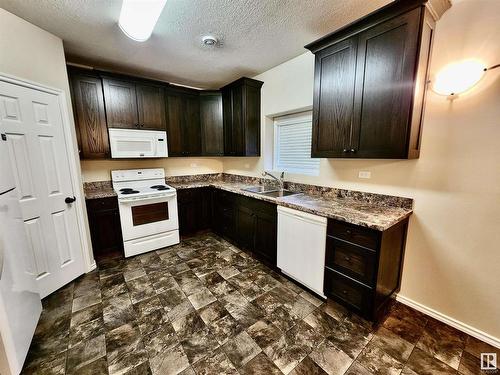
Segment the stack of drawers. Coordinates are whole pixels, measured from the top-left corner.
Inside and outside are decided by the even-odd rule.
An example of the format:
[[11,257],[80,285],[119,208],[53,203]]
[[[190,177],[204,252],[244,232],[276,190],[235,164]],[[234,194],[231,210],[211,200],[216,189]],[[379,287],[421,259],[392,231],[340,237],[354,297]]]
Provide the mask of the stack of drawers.
[[407,226],[407,219],[384,231],[379,231],[331,219],[328,221],[326,247],[324,291],[325,295],[335,300],[367,319],[375,321],[381,313],[382,307],[388,302],[391,295],[399,290],[401,269]]

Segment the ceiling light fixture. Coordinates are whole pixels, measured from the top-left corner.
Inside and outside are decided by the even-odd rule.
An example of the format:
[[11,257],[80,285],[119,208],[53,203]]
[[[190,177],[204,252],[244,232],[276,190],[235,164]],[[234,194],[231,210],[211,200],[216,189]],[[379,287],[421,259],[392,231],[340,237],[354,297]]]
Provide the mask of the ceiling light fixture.
[[149,39],[167,0],[123,0],[118,24],[121,30],[130,38],[139,42],[143,42]]
[[449,64],[446,66],[437,73],[433,85],[433,91],[441,95],[448,96],[449,99],[456,99],[460,93],[461,94],[469,90],[479,82],[487,71],[499,67],[500,65],[495,65],[488,68],[480,61],[473,59],[469,59]]

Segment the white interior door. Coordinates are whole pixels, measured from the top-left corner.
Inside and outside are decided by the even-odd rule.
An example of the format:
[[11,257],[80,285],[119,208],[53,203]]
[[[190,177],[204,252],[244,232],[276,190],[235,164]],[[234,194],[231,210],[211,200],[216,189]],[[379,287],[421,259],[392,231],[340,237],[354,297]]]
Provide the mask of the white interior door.
[[60,106],[57,95],[0,81],[0,120],[3,130],[7,136],[10,157],[15,176],[16,184],[23,217],[31,248],[31,256],[28,263],[28,272],[32,273],[36,278],[41,296],[46,296],[82,274],[84,270],[83,257],[75,207],[65,202],[65,198],[74,196],[69,167]]

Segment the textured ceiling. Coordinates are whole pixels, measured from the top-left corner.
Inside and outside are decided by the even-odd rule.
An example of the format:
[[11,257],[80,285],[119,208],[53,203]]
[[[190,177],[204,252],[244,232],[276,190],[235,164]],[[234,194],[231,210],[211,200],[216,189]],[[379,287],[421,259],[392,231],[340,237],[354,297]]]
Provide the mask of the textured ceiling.
[[[127,38],[119,29],[117,23],[121,6],[121,0],[0,0],[1,7],[62,38],[69,61],[122,71],[182,84],[203,88],[217,88],[241,76],[253,76],[305,52],[304,45],[390,2],[390,0],[168,0],[150,39],[143,43],[137,43]],[[223,47],[209,49],[201,45],[201,36],[212,33],[223,41]]]

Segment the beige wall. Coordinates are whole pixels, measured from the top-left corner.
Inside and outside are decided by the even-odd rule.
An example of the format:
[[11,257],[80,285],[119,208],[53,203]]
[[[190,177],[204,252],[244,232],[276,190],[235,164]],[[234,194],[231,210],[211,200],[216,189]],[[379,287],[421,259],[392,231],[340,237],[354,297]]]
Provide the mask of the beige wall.
[[[491,72],[468,94],[452,102],[430,91],[425,116],[421,155],[419,160],[354,160],[322,159],[319,177],[290,175],[291,180],[345,188],[407,196],[415,199],[415,210],[410,223],[402,284],[401,295],[499,339],[500,333],[500,164],[500,68]],[[475,56],[491,66],[500,62],[499,24],[500,2],[496,0],[475,0],[471,1],[455,1],[453,6],[439,22],[434,47],[432,66],[433,73],[451,61]],[[313,56],[307,53],[255,77],[265,81],[262,92],[262,138],[264,153],[263,158],[241,159],[224,159],[224,172],[259,175],[264,167],[272,166],[272,115],[312,107]],[[360,180],[357,176],[360,170],[372,171],[371,180]]]
[[[74,127],[70,95],[63,44],[61,39],[0,8],[0,72],[5,74],[60,90],[65,93],[70,122],[69,126],[73,142],[72,147],[75,155],[78,181],[74,188],[76,195],[83,197],[83,193],[79,166],[75,132]],[[93,263],[93,257],[89,246],[90,240],[85,205],[81,205],[84,216],[82,224],[85,229],[85,237],[84,242],[87,264]]]
[[137,160],[85,160],[81,161],[82,177],[84,182],[111,180],[110,174],[111,170],[120,169],[153,168],[163,167],[168,176],[174,176],[195,174],[220,173],[223,171],[223,165],[220,158],[173,158],[161,159]]

